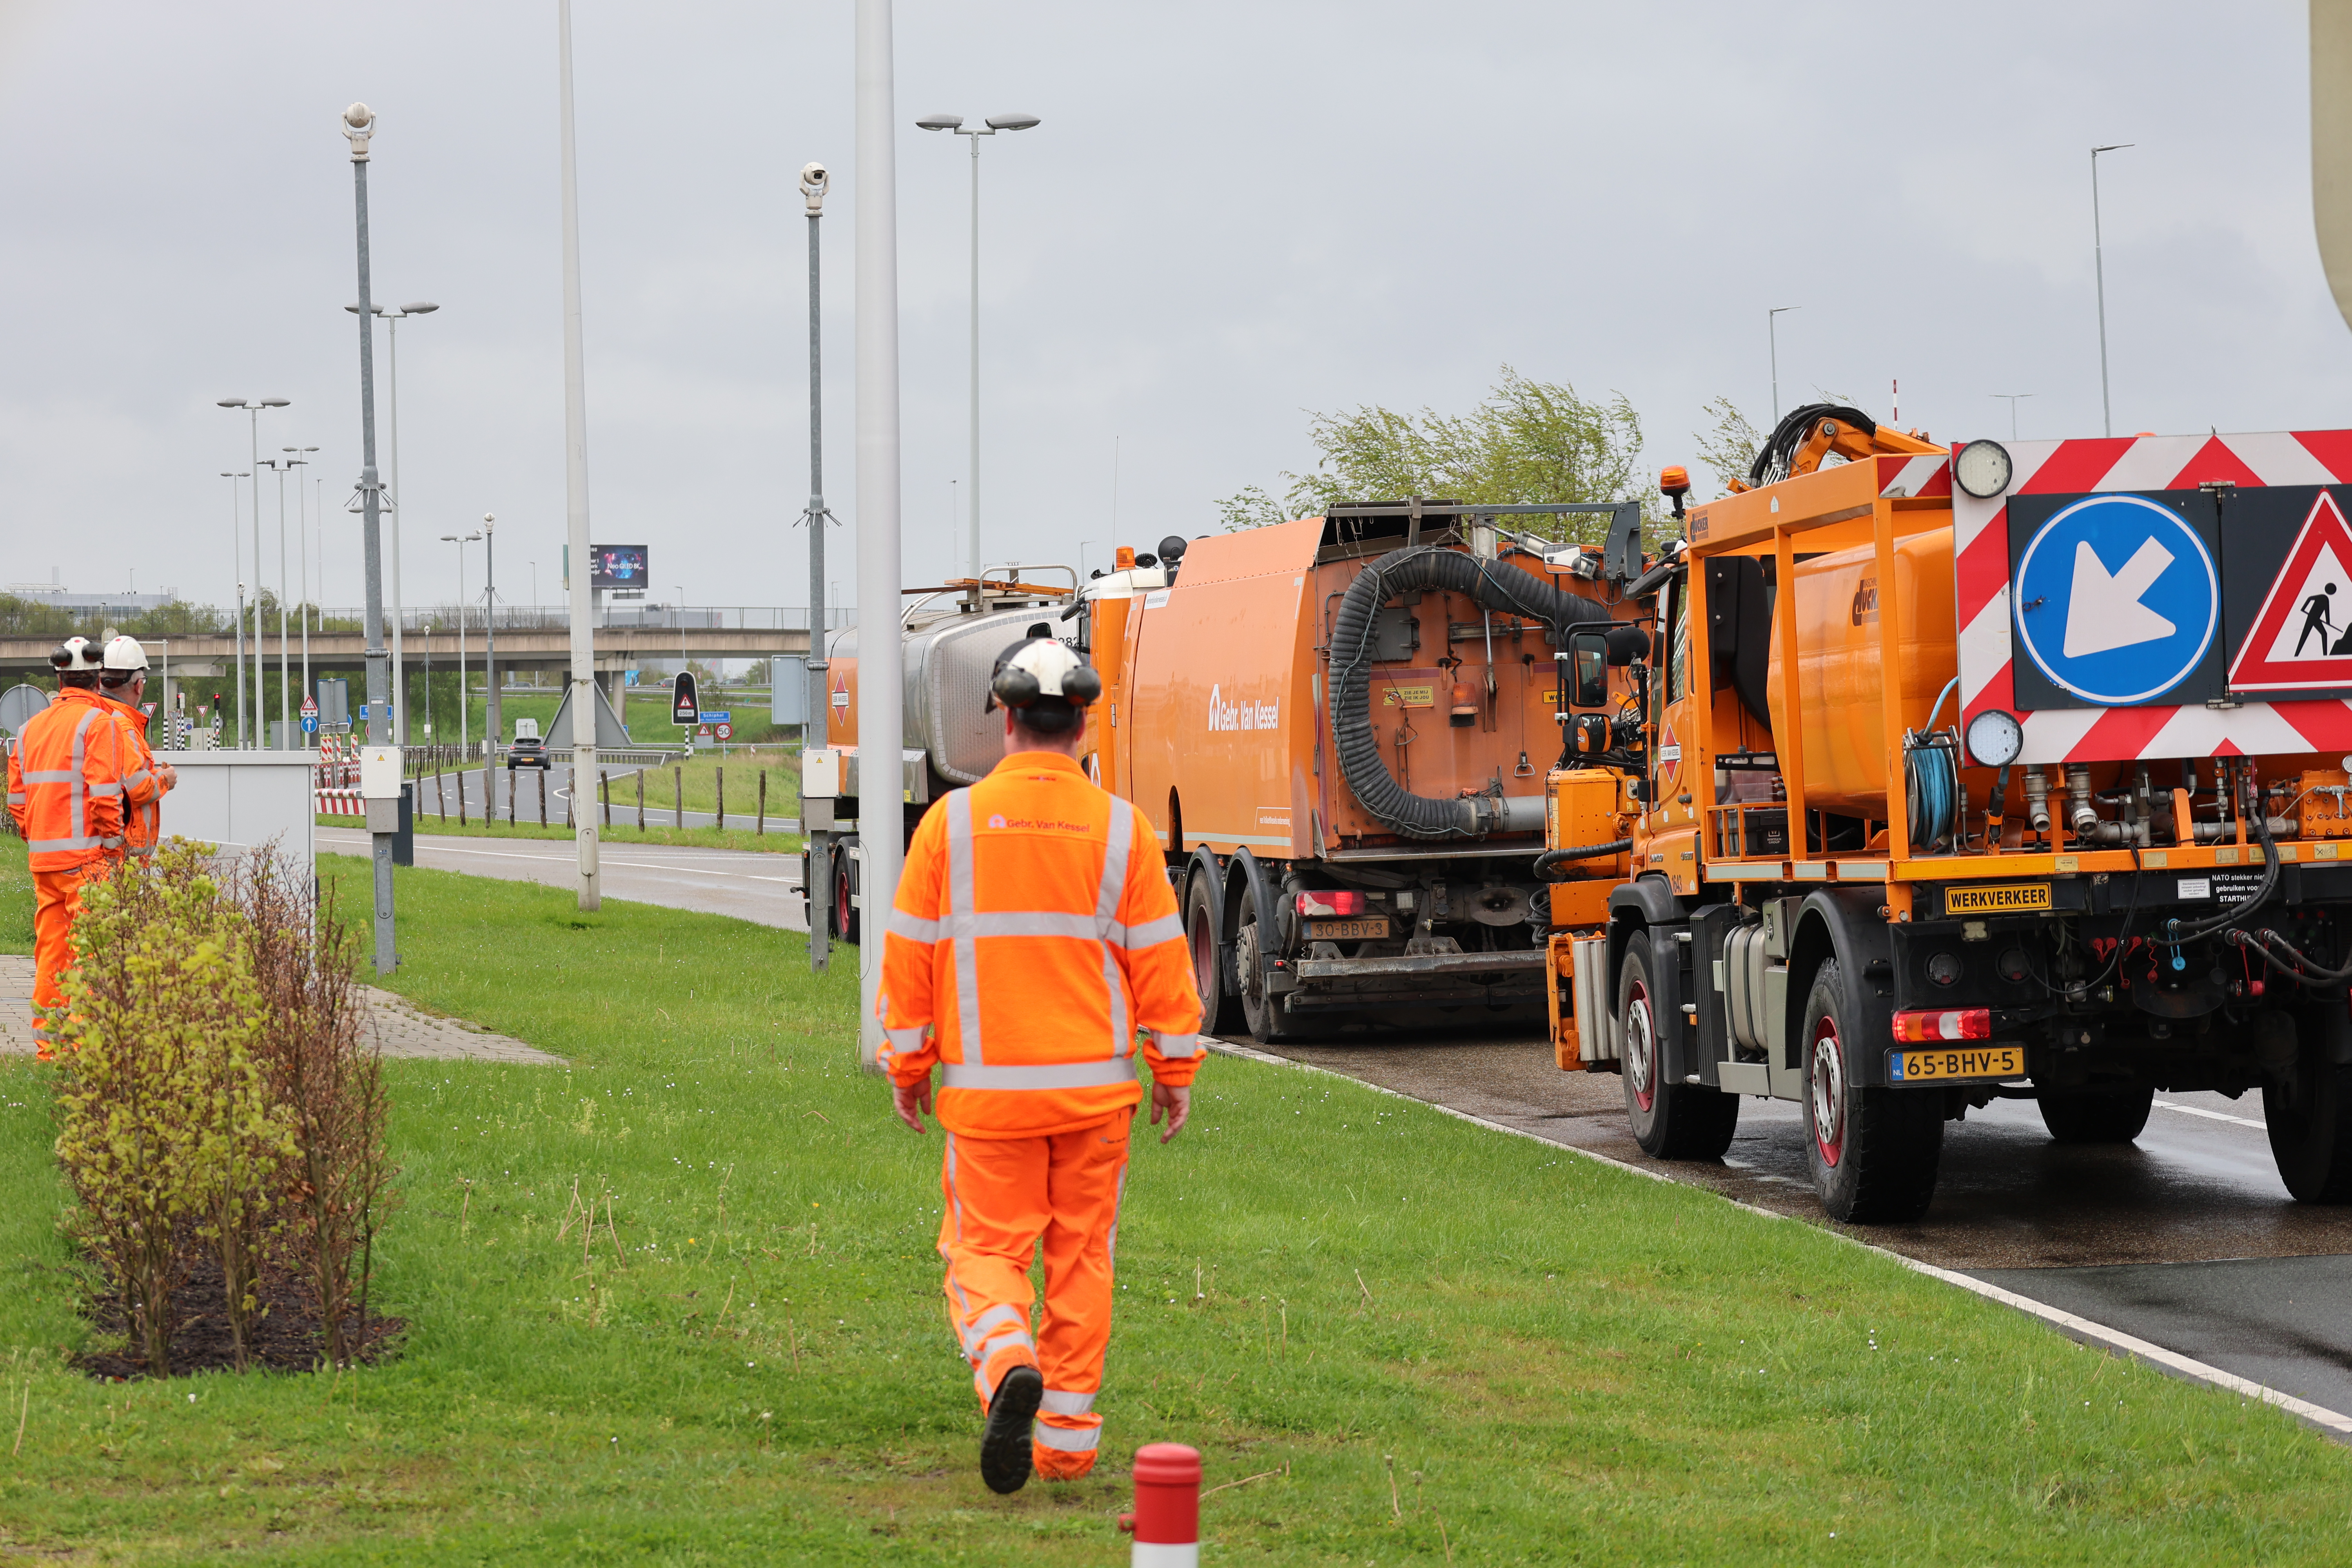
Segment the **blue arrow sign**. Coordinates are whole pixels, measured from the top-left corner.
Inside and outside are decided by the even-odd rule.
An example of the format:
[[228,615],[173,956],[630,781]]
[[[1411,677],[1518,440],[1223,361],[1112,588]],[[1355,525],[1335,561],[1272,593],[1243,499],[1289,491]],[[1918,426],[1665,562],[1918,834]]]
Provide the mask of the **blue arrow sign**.
[[2118,494],[2090,497],[2061,510],[2040,528],[2020,558],[2013,588],[2019,641],[2028,657],[2057,686],[2092,705],[2116,706],[2148,701],[2185,680],[2207,656],[2218,626],[2219,592],[2216,566],[2204,541],[2177,512],[2142,497]]

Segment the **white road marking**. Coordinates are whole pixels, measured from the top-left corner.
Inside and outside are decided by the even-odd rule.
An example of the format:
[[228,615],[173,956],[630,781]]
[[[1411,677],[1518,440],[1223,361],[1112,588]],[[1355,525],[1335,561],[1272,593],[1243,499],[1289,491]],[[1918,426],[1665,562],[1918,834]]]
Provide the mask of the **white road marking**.
[[2192,1116],[2267,1131],[2266,1122],[2232,1115],[2199,1107],[2156,1100],[2151,1102],[2154,1107]]

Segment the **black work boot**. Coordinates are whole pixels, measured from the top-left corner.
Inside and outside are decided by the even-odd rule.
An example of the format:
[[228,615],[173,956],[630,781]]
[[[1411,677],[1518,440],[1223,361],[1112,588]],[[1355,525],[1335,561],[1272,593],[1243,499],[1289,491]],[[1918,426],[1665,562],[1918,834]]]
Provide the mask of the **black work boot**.
[[1044,1393],[1042,1374],[1035,1366],[1015,1366],[1003,1376],[991,1400],[981,1449],[981,1470],[985,1484],[998,1494],[1010,1494],[1022,1489],[1032,1474],[1032,1424]]

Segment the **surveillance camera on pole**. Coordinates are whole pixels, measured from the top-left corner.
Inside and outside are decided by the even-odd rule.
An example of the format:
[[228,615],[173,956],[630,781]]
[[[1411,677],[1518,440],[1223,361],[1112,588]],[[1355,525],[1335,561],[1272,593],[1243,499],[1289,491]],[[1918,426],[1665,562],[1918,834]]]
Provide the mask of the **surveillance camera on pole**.
[[393,842],[398,825],[403,763],[393,731],[389,650],[385,645],[382,561],[382,497],[377,468],[373,388],[372,284],[366,176],[374,117],[364,104],[353,103],[342,115],[354,176],[362,457],[356,495],[362,513],[365,591],[365,721],[367,745],[362,760],[362,789],[372,842],[376,971],[386,973],[397,964],[394,921]]
[[[814,160],[803,167],[799,178],[808,222],[810,499],[802,518],[810,529],[807,652],[802,744],[803,752],[824,745],[827,703],[824,531],[830,517],[823,496],[820,229],[824,199],[829,189],[829,170]],[[831,868],[832,838],[828,833],[809,835],[810,866],[806,893],[810,916],[809,958],[813,971],[823,972],[829,964],[829,943],[826,921],[834,882]]]

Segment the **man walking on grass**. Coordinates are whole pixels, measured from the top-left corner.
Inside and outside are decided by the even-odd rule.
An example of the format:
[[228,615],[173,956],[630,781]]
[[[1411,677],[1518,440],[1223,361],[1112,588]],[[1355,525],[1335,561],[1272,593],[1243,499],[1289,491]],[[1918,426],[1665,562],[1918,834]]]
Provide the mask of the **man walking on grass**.
[[[1139,1037],[1152,1076],[1151,1119],[1171,1139],[1187,1120],[1200,1016],[1189,954],[1155,831],[1140,812],[1087,781],[1079,764],[1085,708],[1100,695],[1100,678],[1041,625],[997,659],[988,709],[1005,708],[1004,759],[985,779],[935,804],[914,835],[887,931],[879,1009],[898,1115],[919,1133],[933,1104],[932,1067],[944,1068],[936,1110],[946,1134],[940,1240],[948,1309],[986,1416],[980,1466],[988,1487],[1010,1494],[1036,1471],[1050,1479],[1078,1479],[1092,1469],[1102,1426],[1095,1408],[1110,1328],[1115,1247],[1132,1116],[1142,1097],[1135,1065]],[[1029,1271],[1042,1240],[1046,1277],[1043,1311],[1033,1338]]]

